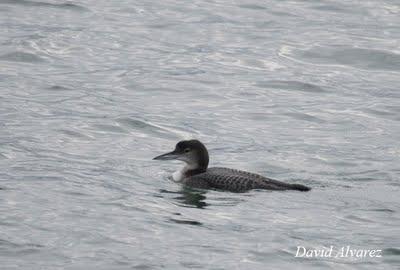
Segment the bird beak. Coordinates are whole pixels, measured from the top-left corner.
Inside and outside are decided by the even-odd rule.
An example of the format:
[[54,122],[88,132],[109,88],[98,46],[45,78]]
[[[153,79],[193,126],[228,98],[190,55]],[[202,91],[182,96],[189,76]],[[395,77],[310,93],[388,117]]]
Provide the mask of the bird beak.
[[166,153],[158,156],[152,159],[155,160],[172,160],[176,159],[181,155],[176,152],[177,151],[171,151],[173,152]]

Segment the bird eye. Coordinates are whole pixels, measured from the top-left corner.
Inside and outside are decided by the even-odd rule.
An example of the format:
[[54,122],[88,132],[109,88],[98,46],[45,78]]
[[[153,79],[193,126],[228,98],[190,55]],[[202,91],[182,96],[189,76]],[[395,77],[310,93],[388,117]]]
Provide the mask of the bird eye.
[[189,148],[185,148],[184,151],[186,153],[190,152],[191,149]]

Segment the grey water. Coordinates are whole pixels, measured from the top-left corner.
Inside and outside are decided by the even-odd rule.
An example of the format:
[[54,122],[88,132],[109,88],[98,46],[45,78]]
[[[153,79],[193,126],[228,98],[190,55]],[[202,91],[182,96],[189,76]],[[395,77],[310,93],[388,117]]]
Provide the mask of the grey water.
[[[0,269],[399,269],[400,259],[400,7],[398,0],[345,1],[219,0],[112,1],[97,0],[0,0]],[[176,141],[196,137],[209,147],[212,166],[224,166],[256,172],[285,182],[305,184],[313,188],[310,192],[282,192],[254,191],[240,194],[214,191],[190,191],[169,180],[168,176],[182,165],[178,162],[152,162],[154,156],[173,149]],[[308,249],[327,248],[382,249],[382,257],[295,258],[298,245]]]

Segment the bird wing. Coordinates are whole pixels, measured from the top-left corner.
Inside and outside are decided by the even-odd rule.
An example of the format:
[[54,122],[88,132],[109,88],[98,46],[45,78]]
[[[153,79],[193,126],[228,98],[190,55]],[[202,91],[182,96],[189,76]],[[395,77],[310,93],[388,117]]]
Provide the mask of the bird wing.
[[185,184],[192,186],[191,184],[198,183],[208,183],[208,188],[212,188],[226,190],[234,192],[244,192],[253,189],[260,189],[279,190],[292,189],[290,184],[285,183],[264,177],[260,175],[248,172],[227,168],[213,167],[215,168],[208,168],[206,172],[192,176],[190,178],[190,183]]

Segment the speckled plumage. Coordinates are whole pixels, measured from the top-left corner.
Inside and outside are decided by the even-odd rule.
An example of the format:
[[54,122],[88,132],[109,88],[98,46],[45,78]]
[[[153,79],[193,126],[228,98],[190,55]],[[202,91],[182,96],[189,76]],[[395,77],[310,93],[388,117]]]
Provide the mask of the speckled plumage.
[[212,168],[208,168],[205,172],[184,178],[182,183],[190,187],[208,189],[217,189],[235,192],[245,192],[254,189],[283,190],[294,190],[307,191],[311,189],[302,185],[285,183],[262,176],[257,174],[239,170],[219,167],[214,167]]

